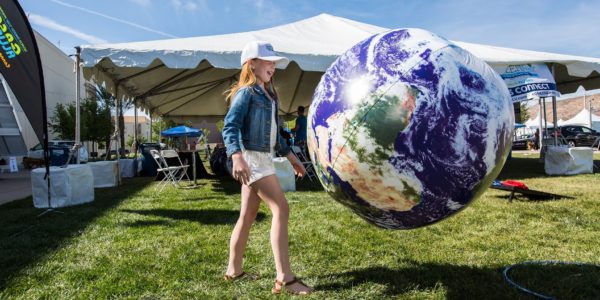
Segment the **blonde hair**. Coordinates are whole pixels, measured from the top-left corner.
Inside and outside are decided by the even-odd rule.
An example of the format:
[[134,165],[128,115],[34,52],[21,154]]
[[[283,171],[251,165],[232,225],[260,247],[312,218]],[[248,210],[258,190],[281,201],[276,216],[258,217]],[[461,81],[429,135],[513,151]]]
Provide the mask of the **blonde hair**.
[[[232,99],[240,88],[256,85],[257,79],[250,64],[248,60],[242,67],[239,78],[238,82],[234,83],[229,89],[225,91],[227,106],[229,107]],[[274,86],[274,81],[273,76],[269,82],[265,83],[265,87],[268,93],[277,101],[278,101],[277,93]]]

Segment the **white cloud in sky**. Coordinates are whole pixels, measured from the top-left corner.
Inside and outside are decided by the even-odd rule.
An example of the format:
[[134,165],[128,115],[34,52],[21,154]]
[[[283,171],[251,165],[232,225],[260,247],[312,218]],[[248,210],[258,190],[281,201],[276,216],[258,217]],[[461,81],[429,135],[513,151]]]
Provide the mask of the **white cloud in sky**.
[[268,26],[280,23],[286,20],[286,16],[276,3],[272,3],[268,0],[249,0],[245,2],[250,4],[254,9],[256,11],[257,17],[253,19],[253,23],[260,26]]
[[98,44],[107,43],[107,41],[101,38],[97,37],[93,35],[87,34],[73,28],[60,24],[53,20],[43,16],[31,13],[29,13],[29,21],[34,24],[71,35],[77,38],[85,41],[92,44]]
[[136,4],[141,6],[148,7],[152,5],[152,4],[151,0],[129,0],[132,2]]
[[265,1],[263,0],[257,0],[253,2],[256,8],[256,9],[260,10],[260,9],[264,8],[265,4],[264,6]]
[[171,0],[170,2],[177,12],[187,12],[199,10],[207,10],[208,8],[208,3],[205,2],[207,1],[202,0],[198,0],[194,1],[190,0]]
[[160,31],[138,24],[107,15],[99,12],[87,9],[86,8],[74,5],[58,0],[49,0],[57,4],[74,9],[98,16],[108,19],[112,21],[124,24],[153,33],[172,38],[178,38],[177,36]]

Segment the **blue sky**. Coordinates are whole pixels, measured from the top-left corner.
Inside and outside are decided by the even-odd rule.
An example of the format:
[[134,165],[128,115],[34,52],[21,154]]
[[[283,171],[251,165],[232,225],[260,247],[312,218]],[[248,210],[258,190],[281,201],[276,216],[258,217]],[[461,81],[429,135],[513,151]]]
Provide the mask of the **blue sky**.
[[353,0],[309,0],[303,1],[271,0],[156,0],[19,0],[34,28],[68,54],[74,53],[73,46],[86,44],[126,42],[231,33],[261,29],[296,21],[323,13],[330,14],[388,28],[415,27],[423,28],[453,40],[533,50],[594,57],[600,58],[600,1],[511,0],[493,1],[459,0],[455,1]]

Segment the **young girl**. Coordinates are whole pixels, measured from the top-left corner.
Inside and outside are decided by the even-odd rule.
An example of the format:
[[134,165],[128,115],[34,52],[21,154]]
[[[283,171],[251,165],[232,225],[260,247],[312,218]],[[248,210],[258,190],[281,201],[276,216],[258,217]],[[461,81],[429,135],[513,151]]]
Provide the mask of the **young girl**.
[[270,236],[276,267],[276,280],[272,293],[279,293],[283,291],[294,294],[308,294],[313,290],[297,279],[291,270],[288,252],[288,223],[289,209],[287,201],[277,179],[272,159],[275,150],[290,161],[297,175],[303,176],[306,171],[301,163],[278,134],[278,101],[272,78],[276,64],[286,65],[289,59],[277,55],[269,43],[260,41],[248,43],[243,49],[241,57],[242,68],[239,81],[228,92],[227,99],[232,102],[224,121],[223,136],[228,156],[232,156],[233,164],[232,176],[242,183],[240,216],[231,235],[228,267],[224,279],[233,280],[245,275],[242,268],[244,252],[249,234],[250,228],[256,217],[261,199],[265,201],[273,214]]

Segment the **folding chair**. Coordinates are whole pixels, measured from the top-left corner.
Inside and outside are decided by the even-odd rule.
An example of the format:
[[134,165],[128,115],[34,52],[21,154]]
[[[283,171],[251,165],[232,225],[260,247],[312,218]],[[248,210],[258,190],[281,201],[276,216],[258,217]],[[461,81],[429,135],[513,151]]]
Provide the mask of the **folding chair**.
[[162,173],[163,175],[162,179],[155,188],[159,190],[160,193],[164,188],[169,182],[173,183],[175,182],[172,171],[175,169],[170,169],[160,154],[158,150],[152,149],[151,148],[150,153],[157,165],[157,172],[158,174]]
[[291,150],[302,163],[306,170],[306,174],[311,182],[313,177],[317,178],[316,174],[315,173],[314,167],[312,163],[306,156],[302,150],[299,146],[290,146]]
[[[171,149],[167,150],[162,150],[160,154],[163,158],[166,167],[170,170],[171,174],[171,178],[176,186],[179,186],[179,183],[183,177],[186,177],[188,181],[191,181],[187,174],[187,170],[190,165],[184,165],[181,160],[178,153],[174,150]],[[179,163],[171,163],[170,165],[168,159],[172,159],[170,160]]]

